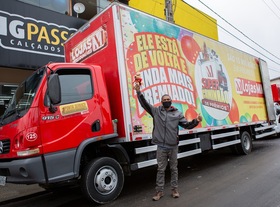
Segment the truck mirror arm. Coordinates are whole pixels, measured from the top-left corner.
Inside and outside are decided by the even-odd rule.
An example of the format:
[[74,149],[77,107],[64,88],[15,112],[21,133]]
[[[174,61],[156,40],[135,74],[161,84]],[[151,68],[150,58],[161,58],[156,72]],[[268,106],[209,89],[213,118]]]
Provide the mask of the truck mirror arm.
[[51,113],[55,113],[57,111],[57,107],[52,104],[50,104],[49,110]]

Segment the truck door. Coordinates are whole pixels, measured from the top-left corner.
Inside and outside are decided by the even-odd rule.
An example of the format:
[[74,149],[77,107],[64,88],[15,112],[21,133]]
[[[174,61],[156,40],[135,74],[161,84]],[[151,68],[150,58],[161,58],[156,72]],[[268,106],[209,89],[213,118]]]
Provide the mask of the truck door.
[[55,106],[57,111],[53,113],[48,110],[49,104],[46,105],[48,97],[46,93],[45,100],[45,108],[41,118],[41,129],[43,148],[45,153],[62,151],[63,150],[74,149],[87,139],[96,137],[101,135],[103,130],[101,126],[103,119],[102,121],[101,109],[100,109],[98,88],[95,83],[97,77],[94,77],[92,70],[84,68],[72,69],[74,68],[63,68],[56,71],[59,76],[61,91],[61,103]]

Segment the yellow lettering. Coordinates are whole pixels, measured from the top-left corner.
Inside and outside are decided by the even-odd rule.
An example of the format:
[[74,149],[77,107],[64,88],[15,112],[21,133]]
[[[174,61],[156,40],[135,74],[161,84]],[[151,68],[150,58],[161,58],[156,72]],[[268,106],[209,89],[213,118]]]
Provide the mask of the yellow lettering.
[[69,35],[67,31],[62,31],[61,34],[62,41],[61,45],[63,45],[63,41],[65,41],[69,38],[67,36]]
[[176,40],[173,40],[172,43],[172,48],[171,46],[172,50],[172,53],[178,56],[180,55],[178,47]]
[[147,37],[148,47],[150,50],[154,49],[153,38],[154,37],[150,34],[148,34]]
[[160,38],[161,44],[162,51],[163,50],[167,51],[168,50],[167,41],[166,43],[167,39],[165,37],[161,36]]
[[32,36],[36,34],[38,34],[39,29],[38,29],[37,25],[30,23],[28,23],[27,26],[27,34],[28,32],[27,37],[28,40],[32,40]]
[[167,57],[168,56],[167,52],[163,52],[165,65],[167,66],[171,66],[171,65]]
[[60,42],[60,40],[56,33],[60,32],[59,31],[58,29],[52,29],[51,31],[51,35],[55,40],[56,41],[51,41],[51,44],[56,45],[58,45]]
[[38,42],[41,42],[43,38],[44,39],[45,39],[48,44],[50,44],[50,41],[49,36],[47,32],[47,30],[45,26],[43,26],[40,31],[38,38]]
[[138,51],[143,51],[144,50],[143,45],[142,39],[142,35],[140,35],[138,36],[137,34],[136,39],[136,40]]
[[180,70],[181,70],[181,69],[178,58],[177,56],[173,55],[173,57],[174,67]]
[[155,36],[156,46],[157,50],[161,50],[162,49],[161,45],[160,36],[156,35]]
[[149,64],[148,66],[148,60],[147,62],[148,59],[147,58],[146,51],[142,52],[141,51],[142,64],[143,69],[144,68],[148,68]]
[[156,51],[154,50],[149,52],[149,56],[151,61],[152,66],[157,66],[157,58]]
[[138,53],[133,56],[135,69],[137,71],[142,69],[142,66],[141,55]]
[[185,61],[186,60],[182,58],[178,58],[180,59],[181,70],[185,73],[187,73],[187,66]]

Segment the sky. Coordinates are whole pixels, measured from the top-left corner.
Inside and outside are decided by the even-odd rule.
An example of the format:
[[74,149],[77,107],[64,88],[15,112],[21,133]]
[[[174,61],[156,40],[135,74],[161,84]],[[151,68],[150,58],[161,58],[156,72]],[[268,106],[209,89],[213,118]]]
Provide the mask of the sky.
[[184,0],[185,2],[209,15],[217,20],[219,41],[258,57],[266,61],[268,65],[270,79],[272,79],[280,77],[280,0]]

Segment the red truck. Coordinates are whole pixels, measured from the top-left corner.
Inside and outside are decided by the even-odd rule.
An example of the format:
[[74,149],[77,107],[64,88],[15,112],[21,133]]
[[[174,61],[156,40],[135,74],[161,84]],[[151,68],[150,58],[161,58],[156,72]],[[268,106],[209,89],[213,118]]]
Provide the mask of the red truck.
[[274,105],[275,109],[276,118],[275,125],[276,123],[275,130],[278,135],[280,132],[280,84],[272,84],[271,87],[273,98]]
[[65,42],[65,63],[50,63],[37,70],[19,86],[1,120],[0,135],[0,184],[10,183],[31,184],[37,183],[44,188],[53,189],[65,183],[78,183],[89,200],[102,204],[109,202],[117,198],[122,191],[125,176],[129,176],[135,170],[156,164],[155,154],[156,146],[151,144],[151,136],[153,128],[152,118],[140,106],[133,88],[134,76],[140,72],[142,80],[141,90],[149,102],[156,106],[161,104],[160,96],[166,93],[170,94],[174,105],[183,112],[189,121],[199,114],[203,115],[203,121],[195,128],[191,130],[179,129],[179,148],[178,159],[208,151],[226,147],[230,147],[234,153],[247,154],[251,153],[253,140],[270,136],[275,134],[275,116],[267,66],[265,61],[236,49],[157,18],[120,4],[114,3],[84,25],[71,37]]

